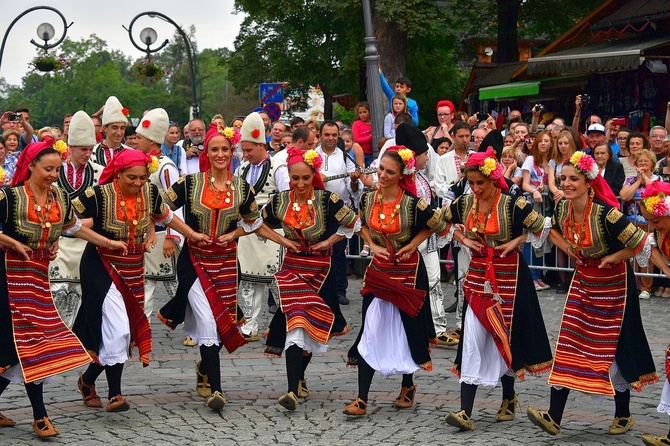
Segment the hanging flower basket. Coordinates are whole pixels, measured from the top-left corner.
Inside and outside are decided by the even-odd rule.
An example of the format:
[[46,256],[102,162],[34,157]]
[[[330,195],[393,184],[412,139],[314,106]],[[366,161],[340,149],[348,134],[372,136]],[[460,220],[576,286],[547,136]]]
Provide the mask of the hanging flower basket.
[[169,74],[162,65],[149,59],[142,59],[137,61],[132,65],[128,74],[136,78],[141,81],[147,80],[151,83],[159,81],[166,75]]
[[49,72],[62,70],[70,67],[70,63],[66,59],[61,56],[56,56],[52,54],[46,53],[41,55],[36,56],[30,63],[34,71],[45,72]]

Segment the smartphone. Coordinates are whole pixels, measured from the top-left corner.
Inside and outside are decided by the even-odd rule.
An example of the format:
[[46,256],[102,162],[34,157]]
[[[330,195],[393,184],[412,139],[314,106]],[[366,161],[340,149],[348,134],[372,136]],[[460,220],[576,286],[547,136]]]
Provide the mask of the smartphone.
[[484,121],[488,118],[487,114],[479,112],[477,114],[477,118],[479,122]]
[[21,120],[22,115],[18,113],[10,113],[8,117],[8,121],[12,121],[17,122]]

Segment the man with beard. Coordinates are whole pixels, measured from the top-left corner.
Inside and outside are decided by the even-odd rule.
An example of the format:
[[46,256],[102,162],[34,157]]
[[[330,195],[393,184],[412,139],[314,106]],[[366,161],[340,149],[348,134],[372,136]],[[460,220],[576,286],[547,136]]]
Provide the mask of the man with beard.
[[186,160],[187,170],[187,174],[197,173],[200,171],[199,166],[199,156],[203,149],[204,136],[206,132],[204,121],[198,118],[195,118],[188,123],[188,138],[184,140],[182,147],[183,147],[186,153],[187,161]]

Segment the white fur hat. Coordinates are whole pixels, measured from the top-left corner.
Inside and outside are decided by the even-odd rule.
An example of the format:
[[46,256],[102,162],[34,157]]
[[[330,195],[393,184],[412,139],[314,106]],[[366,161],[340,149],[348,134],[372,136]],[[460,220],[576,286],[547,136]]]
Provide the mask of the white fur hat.
[[241,141],[246,141],[255,143],[266,144],[265,126],[259,113],[253,112],[244,119],[241,129]]
[[105,104],[102,116],[102,125],[107,125],[113,123],[122,123],[129,124],[126,116],[127,113],[123,113],[124,108],[118,99],[114,96],[110,96],[107,100]]
[[165,141],[169,126],[169,118],[167,112],[162,108],[158,108],[148,111],[140,122],[136,129],[136,133],[141,135],[150,140],[160,145]]
[[96,145],[95,127],[93,122],[89,115],[84,111],[80,110],[73,115],[70,121],[67,144],[71,147],[88,147]]

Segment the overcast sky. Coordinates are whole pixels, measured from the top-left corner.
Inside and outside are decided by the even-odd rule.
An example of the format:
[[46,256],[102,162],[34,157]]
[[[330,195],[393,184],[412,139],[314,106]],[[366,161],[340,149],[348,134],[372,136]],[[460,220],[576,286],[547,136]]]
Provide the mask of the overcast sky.
[[[234,14],[234,0],[163,0],[157,1],[135,0],[116,0],[112,2],[104,2],[96,0],[54,0],[39,2],[33,1],[3,0],[0,9],[0,32],[5,32],[10,23],[20,14],[31,7],[46,5],[53,6],[63,14],[68,23],[75,22],[68,30],[67,37],[75,41],[87,38],[94,33],[106,42],[110,49],[116,49],[134,58],[142,55],[131,43],[127,32],[121,26],[128,26],[135,15],[148,11],[156,11],[165,14],[186,30],[192,25],[196,25],[196,40],[198,49],[227,47],[232,50],[234,41],[243,18],[243,14]],[[56,13],[46,10],[38,10],[29,13],[20,19],[13,27],[8,36],[0,68],[0,77],[4,77],[10,84],[19,85],[22,77],[29,71],[28,64],[39,51],[29,42],[34,38],[39,44],[44,42],[37,38],[36,29],[43,22],[50,22],[57,31],[52,43],[59,39],[63,31],[62,21]],[[157,18],[143,16],[133,26],[134,39],[139,43],[139,32],[144,28],[149,26],[157,30],[159,43],[172,37],[176,28]]]

